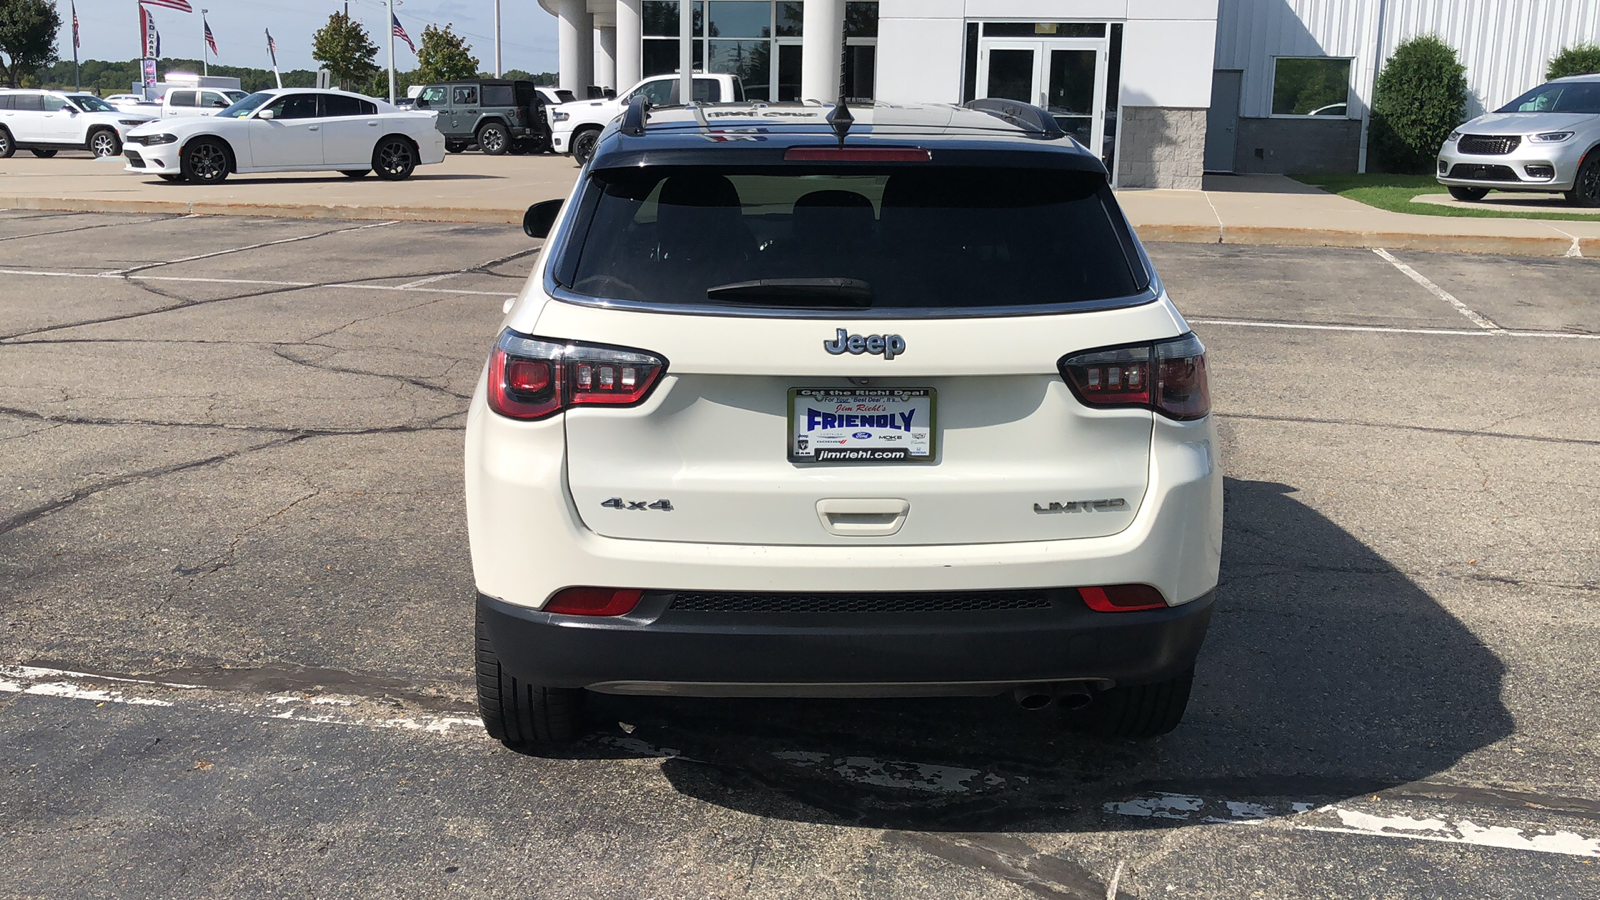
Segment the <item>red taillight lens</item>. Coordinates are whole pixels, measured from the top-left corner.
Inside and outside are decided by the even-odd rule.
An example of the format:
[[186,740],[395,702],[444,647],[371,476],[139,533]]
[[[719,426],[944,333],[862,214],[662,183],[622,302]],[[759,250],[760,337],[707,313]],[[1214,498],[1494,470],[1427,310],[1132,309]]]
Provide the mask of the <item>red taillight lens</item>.
[[1097,612],[1116,612],[1148,610],[1166,608],[1165,600],[1156,588],[1141,584],[1124,584],[1099,587],[1081,587],[1076,589],[1088,607]]
[[564,589],[556,593],[543,608],[545,612],[570,615],[597,616],[620,616],[632,611],[642,598],[642,590],[589,587],[574,587]]
[[590,405],[629,406],[642,402],[666,370],[666,360],[644,351],[541,339],[506,330],[491,355],[488,390],[489,405],[496,413],[512,418],[530,420],[545,418],[570,407]]
[[1205,348],[1192,333],[1173,340],[1088,351],[1064,357],[1057,363],[1061,375],[1081,402],[1092,407],[1137,407],[1150,409],[1176,419],[1185,420],[1202,418],[1209,413],[1210,406],[1205,361]]

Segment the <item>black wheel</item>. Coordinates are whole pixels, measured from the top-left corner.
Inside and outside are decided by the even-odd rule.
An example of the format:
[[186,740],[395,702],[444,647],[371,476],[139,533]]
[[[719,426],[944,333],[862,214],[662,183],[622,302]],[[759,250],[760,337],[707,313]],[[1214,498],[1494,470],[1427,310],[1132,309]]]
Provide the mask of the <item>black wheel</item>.
[[600,131],[592,129],[588,129],[579,133],[572,138],[572,155],[580,166],[586,164],[593,154],[597,143]]
[[0,127],[0,159],[10,158],[14,153],[16,148],[11,135],[7,129]]
[[59,152],[55,149],[47,149],[35,148],[30,151],[34,156],[41,158],[52,158]]
[[107,129],[100,129],[91,134],[88,141],[88,148],[96,158],[115,156],[121,153],[123,143],[114,131]]
[[1452,186],[1447,189],[1451,197],[1459,201],[1466,202],[1476,202],[1482,199],[1487,195],[1489,189],[1483,188],[1473,188],[1456,186]]
[[1192,670],[1176,678],[1149,684],[1121,686],[1100,692],[1089,707],[1073,716],[1084,729],[1103,736],[1126,739],[1143,739],[1155,737],[1172,731],[1181,721],[1188,703],[1193,679]]
[[465,151],[468,145],[464,143],[456,142],[446,142],[446,149],[448,153],[458,154]]
[[210,138],[201,138],[190,143],[183,151],[180,157],[181,175],[191,181],[202,184],[215,184],[224,181],[230,172],[231,164],[226,146],[216,139]]
[[554,748],[578,738],[583,730],[583,690],[545,687],[521,681],[504,672],[485,631],[481,616],[476,623],[476,672],[478,705],[484,726],[489,735],[510,747],[522,749]]
[[1572,190],[1565,192],[1564,196],[1569,204],[1580,207],[1591,208],[1600,207],[1600,153],[1590,152],[1581,165]]
[[524,141],[513,141],[508,148],[508,153],[512,155],[527,155],[530,151],[530,147],[528,143]]
[[362,178],[369,174],[370,169],[362,169],[358,170],[341,170],[341,174],[349,178],[356,179]]
[[396,181],[403,180],[411,175],[417,164],[417,151],[407,139],[397,136],[389,136],[380,141],[375,149],[373,168],[380,179]]
[[169,183],[182,183],[185,179],[182,174],[162,173],[157,173],[161,179]]
[[509,147],[510,142],[509,135],[505,127],[497,123],[492,122],[482,126],[477,135],[477,142],[482,152],[488,155],[500,155],[505,153]]

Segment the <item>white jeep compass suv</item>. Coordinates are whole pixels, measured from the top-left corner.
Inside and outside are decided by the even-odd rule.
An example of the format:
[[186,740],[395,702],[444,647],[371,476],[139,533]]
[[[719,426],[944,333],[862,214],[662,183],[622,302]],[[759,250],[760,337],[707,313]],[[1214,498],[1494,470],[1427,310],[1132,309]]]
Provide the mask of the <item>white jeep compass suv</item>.
[[863,696],[1014,695],[1027,707],[1058,701],[1076,720],[1113,736],[1144,737],[1169,732],[1181,719],[1218,581],[1223,489],[1207,386],[1205,350],[1168,297],[1112,194],[1102,162],[1064,135],[1045,111],[1010,102],[863,109],[765,104],[653,109],[640,97],[604,133],[569,199],[530,207],[524,228],[547,241],[537,267],[506,317],[470,406],[466,435],[466,494],[477,595],[477,674],[482,717],[491,735],[517,747],[549,746],[580,735],[584,691],[701,696]]

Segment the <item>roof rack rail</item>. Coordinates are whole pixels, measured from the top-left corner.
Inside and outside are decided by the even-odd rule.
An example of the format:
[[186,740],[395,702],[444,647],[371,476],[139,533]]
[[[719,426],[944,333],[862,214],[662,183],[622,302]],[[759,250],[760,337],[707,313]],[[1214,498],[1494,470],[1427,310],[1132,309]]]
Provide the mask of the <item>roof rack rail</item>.
[[622,134],[635,137],[644,135],[650,105],[648,100],[642,93],[632,98],[623,114],[623,119],[620,129]]
[[1050,113],[1044,109],[1017,101],[997,98],[984,98],[970,101],[966,104],[967,108],[986,113],[1014,125],[1048,138],[1056,138],[1066,136],[1065,132]]

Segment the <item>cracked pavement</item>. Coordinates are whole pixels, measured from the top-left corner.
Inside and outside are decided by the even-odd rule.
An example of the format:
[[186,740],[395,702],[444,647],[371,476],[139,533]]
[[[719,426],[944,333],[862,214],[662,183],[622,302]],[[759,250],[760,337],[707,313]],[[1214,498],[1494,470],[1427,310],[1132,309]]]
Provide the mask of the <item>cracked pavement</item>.
[[1144,898],[1586,898],[1600,894],[1600,496],[1598,370],[1600,330],[1600,271],[1592,261],[1396,254],[1492,321],[1536,336],[1476,335],[1458,313],[1368,251],[1171,245],[1150,248],[1168,286],[1209,347],[1229,483],[1222,593],[1185,725],[1147,745],[1089,740],[1005,700],[715,701],[595,698],[591,735],[558,759],[517,756],[471,728],[471,581],[460,487],[463,412],[500,318],[539,252],[516,227],[0,212],[0,847],[0,897],[370,896]]

